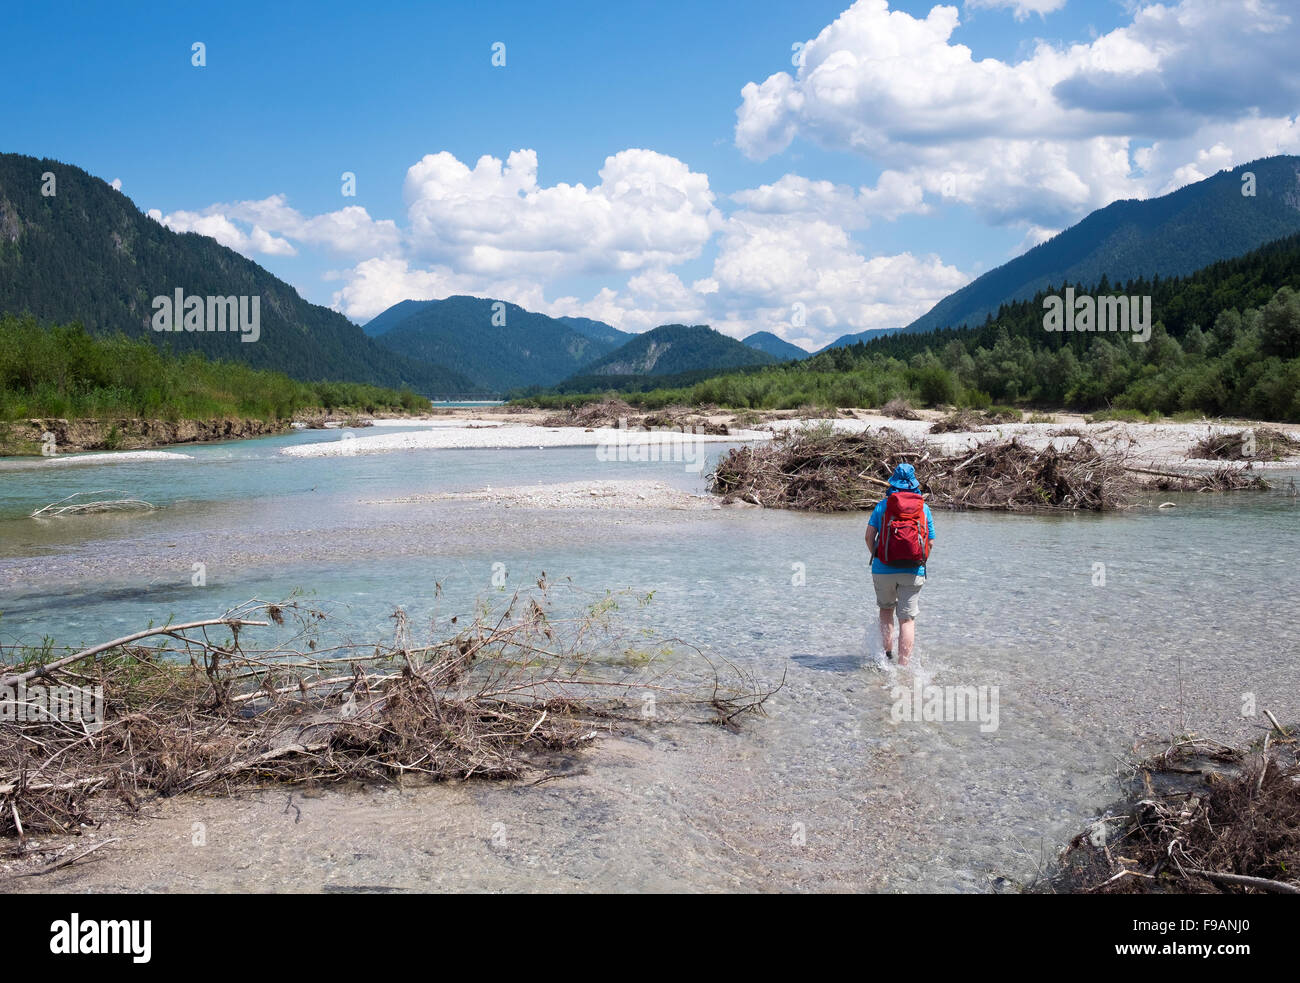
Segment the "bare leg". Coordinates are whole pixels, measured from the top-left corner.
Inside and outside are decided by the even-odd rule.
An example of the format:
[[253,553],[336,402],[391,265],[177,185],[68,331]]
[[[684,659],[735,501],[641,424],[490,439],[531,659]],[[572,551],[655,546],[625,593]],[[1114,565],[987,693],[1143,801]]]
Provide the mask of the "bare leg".
[[889,653],[893,651],[893,635],[894,609],[890,608],[881,608],[879,611],[879,618],[881,637],[885,652]]
[[899,666],[908,665],[913,650],[915,634],[915,620],[910,619],[899,621]]

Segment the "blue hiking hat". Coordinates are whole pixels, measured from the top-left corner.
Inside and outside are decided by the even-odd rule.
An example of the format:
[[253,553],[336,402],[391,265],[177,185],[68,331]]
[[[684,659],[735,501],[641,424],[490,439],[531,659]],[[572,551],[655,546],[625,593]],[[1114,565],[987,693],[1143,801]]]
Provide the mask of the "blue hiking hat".
[[888,482],[889,486],[892,490],[915,492],[920,491],[920,485],[916,478],[913,466],[907,463],[900,463],[896,467]]

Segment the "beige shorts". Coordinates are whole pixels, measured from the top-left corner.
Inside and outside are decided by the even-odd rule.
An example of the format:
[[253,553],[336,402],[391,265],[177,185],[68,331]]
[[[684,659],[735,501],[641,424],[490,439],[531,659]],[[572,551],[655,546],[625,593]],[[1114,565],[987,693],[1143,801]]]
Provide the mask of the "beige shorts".
[[902,573],[872,574],[878,607],[882,609],[896,609],[898,620],[914,620],[919,612],[919,596],[926,579],[921,575]]

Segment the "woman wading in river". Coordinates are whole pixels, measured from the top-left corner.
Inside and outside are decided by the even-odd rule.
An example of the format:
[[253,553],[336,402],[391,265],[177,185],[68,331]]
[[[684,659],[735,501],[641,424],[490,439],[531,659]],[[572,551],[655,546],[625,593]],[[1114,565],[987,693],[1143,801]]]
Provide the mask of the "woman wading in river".
[[868,522],[866,541],[871,558],[872,575],[879,611],[880,630],[886,658],[892,660],[895,612],[898,619],[898,664],[908,665],[914,647],[915,633],[914,621],[919,611],[919,596],[926,577],[926,564],[932,547],[934,532],[931,513],[920,494],[920,485],[910,464],[902,463],[897,466],[889,480],[889,493],[874,508]]

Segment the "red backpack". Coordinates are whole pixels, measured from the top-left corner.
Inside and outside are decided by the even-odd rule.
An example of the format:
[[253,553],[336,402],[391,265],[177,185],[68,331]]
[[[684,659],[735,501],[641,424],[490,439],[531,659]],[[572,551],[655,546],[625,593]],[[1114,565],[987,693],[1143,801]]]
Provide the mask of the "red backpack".
[[929,537],[923,497],[915,492],[892,492],[886,499],[886,507],[877,544],[876,555],[884,564],[898,566],[919,566],[926,562],[931,545]]

